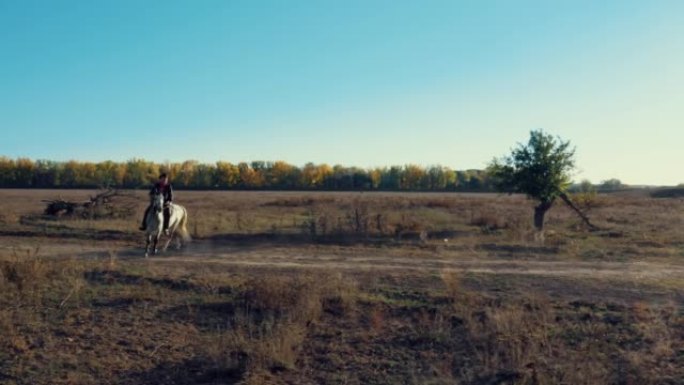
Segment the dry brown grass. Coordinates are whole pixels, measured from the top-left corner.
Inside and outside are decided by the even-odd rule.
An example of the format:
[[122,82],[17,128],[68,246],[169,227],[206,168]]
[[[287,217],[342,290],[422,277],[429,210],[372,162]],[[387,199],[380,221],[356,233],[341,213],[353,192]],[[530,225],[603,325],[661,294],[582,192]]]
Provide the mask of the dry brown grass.
[[[564,384],[671,383],[684,373],[679,358],[683,351],[684,320],[680,304],[635,302],[630,306],[607,303],[554,299],[532,290],[503,295],[474,289],[471,275],[446,270],[440,275],[442,288],[429,286],[417,291],[409,282],[426,278],[395,275],[364,281],[334,272],[231,272],[199,267],[192,270],[124,263],[112,257],[92,262],[46,259],[34,250],[2,257],[0,328],[3,365],[0,371],[6,383],[148,383],[154,379],[167,383],[274,383],[306,381],[307,373],[337,383],[313,360],[312,351],[334,360],[336,349],[355,350],[353,362],[374,357],[366,348],[380,347],[387,366],[412,351],[417,361],[406,367],[409,382],[457,383]],[[370,367],[359,366],[359,374],[383,383],[398,381],[405,372],[399,369],[370,375]],[[327,353],[317,346],[333,336],[339,340]],[[432,375],[420,374],[422,365],[432,368]]]
[[[179,384],[258,383],[572,384],[679,384],[684,376],[684,324],[681,280],[674,276],[639,280],[528,276],[509,274],[480,275],[439,268],[450,260],[487,258],[499,261],[649,261],[677,265],[684,257],[684,201],[633,196],[600,196],[589,212],[603,230],[594,234],[584,229],[572,212],[559,205],[549,212],[547,244],[540,246],[531,237],[531,203],[523,198],[482,195],[363,193],[326,193],[178,192],[178,200],[190,209],[190,228],[200,245],[224,238],[236,240],[235,250],[249,249],[266,262],[272,252],[282,259],[321,254],[348,264],[383,254],[382,263],[397,267],[432,263],[429,269],[347,269],[226,265],[192,261],[192,253],[183,262],[144,261],[129,251],[140,243],[135,223],[121,221],[51,220],[40,217],[37,200],[54,197],[55,191],[0,191],[0,239],[4,241],[0,254],[0,383],[15,384]],[[67,251],[98,250],[75,258]],[[63,191],[64,199],[89,192]],[[144,207],[144,192],[140,192],[140,213]]]
[[[282,372],[294,369],[307,332],[325,310],[342,316],[354,311],[357,289],[354,281],[335,273],[316,274],[252,275],[231,276],[201,269],[189,275],[177,270],[161,270],[140,265],[124,266],[113,257],[97,262],[41,258],[36,249],[22,255],[14,253],[0,258],[0,360],[0,377],[4,383],[50,384],[59,383],[147,383],[160,374],[163,383],[187,383],[189,373],[197,373],[197,381],[240,381],[244,383],[262,383]],[[158,373],[158,362],[170,367],[168,373]],[[43,366],[46,359],[51,365]]]
[[554,384],[601,384],[624,383],[655,384],[672,383],[684,373],[681,363],[676,364],[684,348],[681,326],[684,317],[674,304],[654,305],[637,302],[629,309],[618,305],[575,302],[565,305],[539,294],[525,293],[510,300],[489,297],[473,292],[462,284],[462,275],[452,272],[444,272],[441,277],[455,314],[464,324],[472,354],[477,358],[476,363],[467,376],[469,383]]
[[[314,241],[377,240],[417,240],[421,232],[426,232],[428,239],[443,239],[442,234],[474,235],[482,243],[500,242],[529,244],[534,242],[532,227],[532,202],[520,196],[478,195],[438,193],[376,193],[218,192],[178,191],[177,201],[189,209],[191,234],[198,239],[226,236],[251,236],[266,234],[286,237],[304,235]],[[658,199],[636,195],[597,195],[587,204],[591,218],[603,231],[589,234],[574,213],[560,202],[548,213],[547,244],[558,246],[576,254],[566,256],[583,258],[597,256],[603,259],[658,257],[680,257],[684,252],[684,233],[680,230],[684,224],[684,201],[680,199]],[[58,221],[42,219],[42,200],[61,196],[65,199],[86,199],[92,191],[4,190],[0,192],[0,220],[6,233],[24,232],[37,235],[100,238],[131,241],[139,239],[136,221],[115,219],[103,221],[77,219]],[[138,191],[139,205],[136,211],[139,218],[147,202],[144,191]]]

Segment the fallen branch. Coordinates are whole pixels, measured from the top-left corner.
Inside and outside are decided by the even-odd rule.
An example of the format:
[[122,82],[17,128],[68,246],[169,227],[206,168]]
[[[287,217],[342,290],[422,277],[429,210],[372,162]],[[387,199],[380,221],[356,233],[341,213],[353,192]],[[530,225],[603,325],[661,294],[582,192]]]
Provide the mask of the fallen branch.
[[116,217],[123,218],[131,216],[135,210],[135,204],[130,200],[121,202],[121,198],[134,198],[131,194],[122,192],[110,188],[88,198],[88,200],[79,202],[67,201],[61,198],[53,200],[43,200],[47,205],[44,211],[44,215],[57,216],[79,216],[83,218],[97,219],[98,218],[111,218]]
[[563,201],[578,215],[589,228],[590,230],[595,231],[600,230],[600,228],[591,223],[588,217],[578,208],[576,206],[564,192],[560,196]]

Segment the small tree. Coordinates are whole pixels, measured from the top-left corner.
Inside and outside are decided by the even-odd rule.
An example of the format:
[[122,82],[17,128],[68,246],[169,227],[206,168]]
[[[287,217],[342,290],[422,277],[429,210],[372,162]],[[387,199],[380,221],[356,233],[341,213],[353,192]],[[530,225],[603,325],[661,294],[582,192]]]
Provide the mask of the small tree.
[[572,204],[566,194],[566,190],[570,184],[570,174],[574,167],[574,148],[570,148],[570,142],[561,140],[543,132],[543,130],[535,130],[530,133],[528,144],[518,144],[517,148],[513,149],[510,155],[499,159],[495,158],[488,167],[488,172],[493,181],[495,188],[502,192],[513,193],[523,193],[539,202],[534,211],[534,224],[538,231],[543,231],[545,214],[553,205],[556,199],[560,197],[577,212],[588,225],[593,228],[586,217]]
[[601,182],[599,189],[603,191],[616,191],[621,189],[625,187],[624,186],[620,180],[615,178],[613,178]]

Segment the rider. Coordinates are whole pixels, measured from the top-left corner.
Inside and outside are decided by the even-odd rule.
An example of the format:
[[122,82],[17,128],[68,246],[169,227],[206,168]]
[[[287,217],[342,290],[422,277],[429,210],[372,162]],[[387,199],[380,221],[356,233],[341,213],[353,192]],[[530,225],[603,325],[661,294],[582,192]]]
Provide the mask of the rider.
[[[150,196],[157,194],[163,194],[164,200],[164,211],[163,215],[164,217],[163,230],[168,236],[168,228],[170,215],[169,206],[172,202],[173,198],[173,188],[169,181],[168,175],[165,173],[161,173],[158,180],[151,189],[149,193]],[[149,205],[145,212],[140,230],[146,230],[146,222],[147,216],[153,205]]]

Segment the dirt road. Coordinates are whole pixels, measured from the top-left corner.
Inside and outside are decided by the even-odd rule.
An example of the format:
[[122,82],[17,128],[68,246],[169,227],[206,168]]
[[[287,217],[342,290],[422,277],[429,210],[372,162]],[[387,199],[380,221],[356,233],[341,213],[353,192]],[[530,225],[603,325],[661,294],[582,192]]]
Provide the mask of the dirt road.
[[[465,250],[446,247],[374,247],[352,246],[308,245],[287,246],[270,244],[244,246],[223,242],[197,240],[183,250],[170,250],[148,258],[149,262],[159,264],[173,263],[284,268],[329,269],[351,271],[408,271],[439,272],[448,270],[487,274],[501,274],[570,277],[593,277],[637,281],[644,280],[648,281],[673,279],[680,280],[684,275],[684,264],[674,264],[670,262],[639,261],[619,262],[611,261],[553,260],[553,256],[541,256],[530,253],[520,252],[518,258],[502,258],[476,250]],[[49,239],[32,246],[14,243],[0,249],[19,255],[35,253],[50,257],[108,258],[114,256],[123,260],[144,260],[142,250],[125,245],[99,242],[82,242],[64,243]]]
[[339,249],[331,251],[316,248],[308,249],[288,249],[284,248],[260,249],[220,249],[212,248],[208,250],[200,249],[182,253],[171,252],[166,255],[151,257],[150,261],[157,263],[169,263],[174,262],[281,267],[286,268],[315,268],[357,270],[399,270],[436,271],[451,270],[495,274],[520,274],[550,276],[581,277],[610,277],[630,279],[654,279],[670,277],[676,278],[684,277],[684,266],[652,262],[604,262],[517,260],[506,260],[490,258],[471,257],[437,252],[430,255],[420,251],[414,253],[403,251],[398,254],[390,251],[374,249]]

